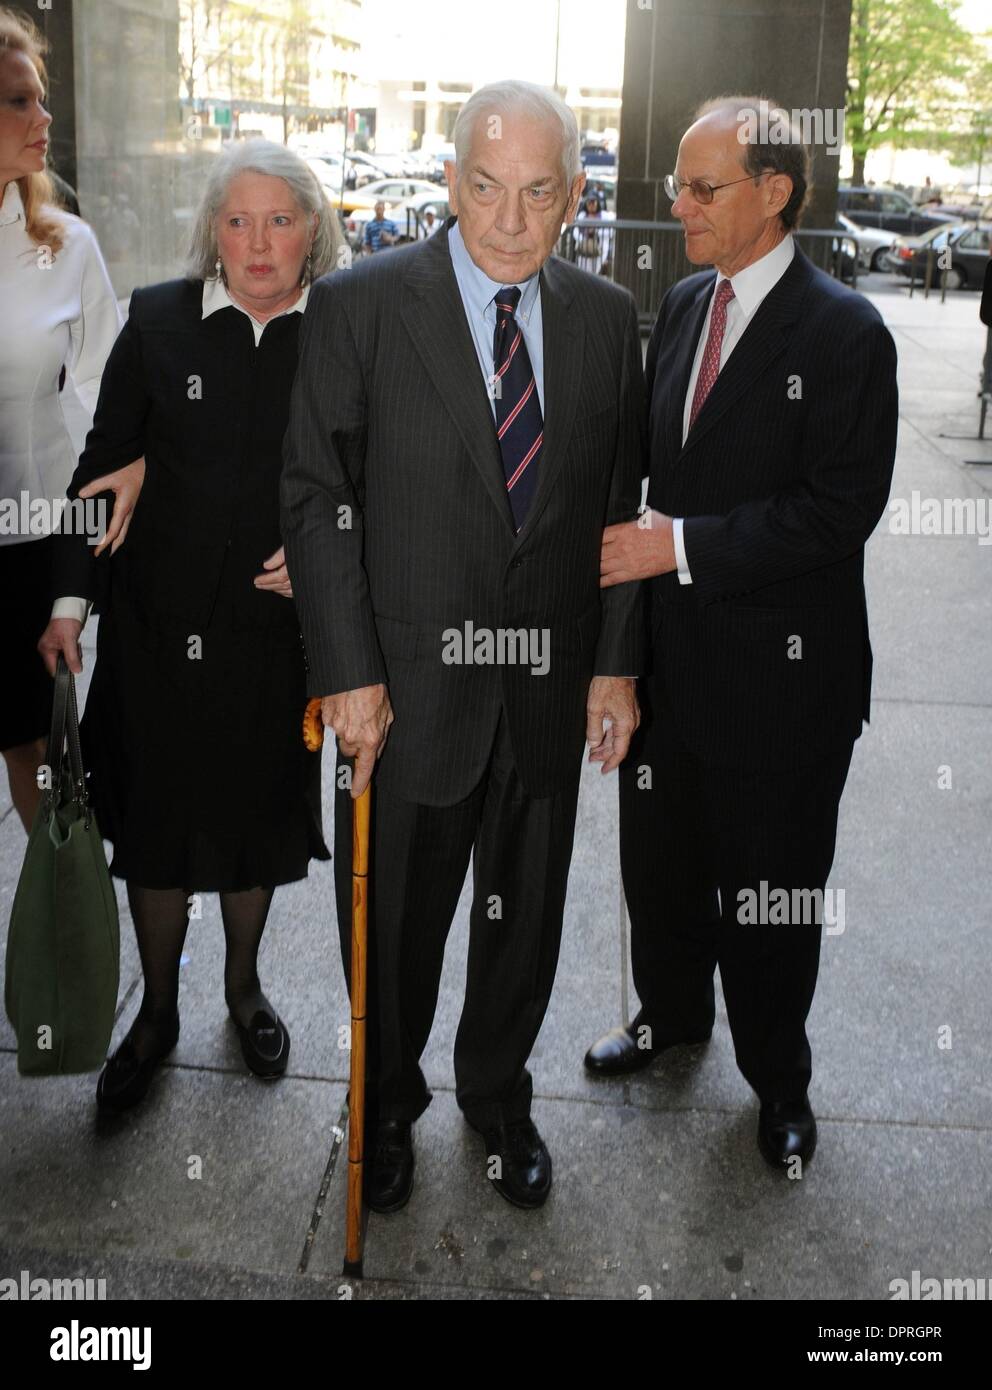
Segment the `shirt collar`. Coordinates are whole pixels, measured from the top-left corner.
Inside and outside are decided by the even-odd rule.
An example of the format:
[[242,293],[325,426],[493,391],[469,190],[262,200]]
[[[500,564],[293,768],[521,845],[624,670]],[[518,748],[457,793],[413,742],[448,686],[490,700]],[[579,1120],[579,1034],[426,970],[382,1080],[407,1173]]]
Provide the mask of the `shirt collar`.
[[[765,297],[785,272],[794,257],[794,241],[790,232],[769,252],[731,277],[734,296],[746,319],[750,318]],[[717,277],[716,285],[728,278],[720,272]]]
[[[202,320],[219,310],[228,307],[234,307],[251,319],[253,323],[261,327],[265,326],[231,297],[222,277],[204,279],[202,302]],[[310,286],[306,284],[298,301],[283,312],[285,314],[296,312],[303,313],[307,304]]]
[[[456,219],[448,230],[448,244],[453,266],[461,288],[473,313],[483,318],[495,295],[506,283],[493,280],[475,264],[466,247]],[[536,272],[524,282],[516,282],[522,294],[514,315],[526,326],[535,307],[539,292],[540,274]]]
[[18,184],[14,178],[8,182],[5,192],[2,205],[0,209],[0,225],[8,225],[24,219],[24,209]]

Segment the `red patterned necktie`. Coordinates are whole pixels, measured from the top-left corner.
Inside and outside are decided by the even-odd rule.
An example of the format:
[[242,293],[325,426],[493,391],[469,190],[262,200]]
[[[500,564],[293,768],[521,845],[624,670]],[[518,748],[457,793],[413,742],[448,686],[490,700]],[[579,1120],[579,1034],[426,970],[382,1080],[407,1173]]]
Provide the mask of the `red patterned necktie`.
[[496,327],[494,333],[495,402],[497,433],[512,513],[517,532],[523,526],[537,487],[538,468],[543,444],[543,419],[534,375],[521,330],[514,317],[521,295],[519,287],[501,287],[494,299],[496,310]]
[[719,373],[721,353],[726,324],[727,306],[734,293],[731,280],[725,279],[720,282],[715,293],[708,336],[692,402],[689,425],[690,431]]

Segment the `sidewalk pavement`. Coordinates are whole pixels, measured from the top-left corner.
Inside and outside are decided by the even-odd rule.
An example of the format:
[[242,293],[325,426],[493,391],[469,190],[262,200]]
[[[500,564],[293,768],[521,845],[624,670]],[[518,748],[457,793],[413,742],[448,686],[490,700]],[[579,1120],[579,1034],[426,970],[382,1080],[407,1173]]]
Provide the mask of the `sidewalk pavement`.
[[[463,893],[449,945],[437,1019],[424,1066],[436,1099],[416,1127],[417,1176],[412,1202],[397,1216],[369,1218],[362,1285],[341,1279],[347,1160],[342,1145],[349,1052],[338,1044],[350,1016],[338,958],[331,864],[313,864],[309,879],[278,891],[262,948],[262,982],[293,1034],[290,1074],[270,1085],[247,1075],[222,1001],[223,936],[216,896],[204,897],[204,919],[191,928],[182,969],[180,1045],[141,1108],[119,1121],[97,1124],[93,1076],[36,1081],[18,1078],[10,1025],[0,1025],[0,1275],[106,1278],[107,1298],[558,1298],[887,1299],[893,1278],[992,1276],[989,910],[979,885],[987,879],[992,811],[989,705],[992,550],[973,538],[891,535],[886,516],[869,546],[868,584],[875,667],[872,725],[858,744],[842,808],[832,887],[845,890],[844,932],[824,936],[820,982],[810,1023],[820,1147],[801,1182],[771,1172],[755,1150],[757,1103],[736,1068],[722,998],[712,1043],[665,1059],[633,1080],[595,1083],[583,1074],[582,1053],[600,1033],[635,1011],[619,892],[615,779],[585,767],[559,977],[533,1060],[536,1120],[554,1156],[555,1191],[540,1212],[521,1212],[504,1202],[485,1179],[482,1141],[463,1124],[454,1101],[451,1056],[465,971],[468,888]],[[893,497],[989,497],[992,472],[962,461],[992,458],[992,446],[959,438],[976,433],[978,375],[985,338],[973,293],[924,301],[874,275],[863,283],[889,324],[899,348],[902,422]],[[0,921],[5,929],[25,841],[4,789],[0,807]],[[122,891],[122,975],[116,1046],[140,1001],[140,968]],[[94,662],[92,626],[86,631],[84,689]],[[332,817],[330,756],[325,757],[325,806]]]

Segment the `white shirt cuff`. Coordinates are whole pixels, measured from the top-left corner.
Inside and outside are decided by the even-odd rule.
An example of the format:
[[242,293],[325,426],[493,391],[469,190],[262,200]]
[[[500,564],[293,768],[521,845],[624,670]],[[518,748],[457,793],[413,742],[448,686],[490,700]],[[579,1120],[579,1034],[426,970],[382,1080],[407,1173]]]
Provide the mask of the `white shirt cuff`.
[[90,601],[80,597],[63,597],[55,600],[50,617],[54,619],[61,618],[70,618],[75,619],[84,625],[88,617],[91,605]]
[[679,583],[684,585],[693,583],[689,569],[684,545],[683,532],[684,518],[673,518],[672,524],[674,549],[676,558]]

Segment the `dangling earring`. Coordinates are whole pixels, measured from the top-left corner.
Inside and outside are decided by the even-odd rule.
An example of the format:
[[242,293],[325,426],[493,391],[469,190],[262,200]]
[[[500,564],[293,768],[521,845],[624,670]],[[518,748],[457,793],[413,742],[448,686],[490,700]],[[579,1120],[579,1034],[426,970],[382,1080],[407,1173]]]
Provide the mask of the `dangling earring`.
[[226,279],[222,262],[219,255],[215,263],[215,272],[216,278],[221,279],[226,286]]
[[309,250],[305,259],[304,266],[299,286],[303,287],[310,283],[312,279],[312,256]]

